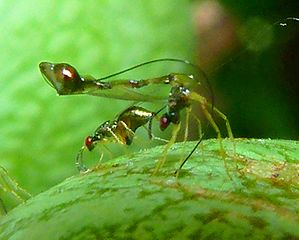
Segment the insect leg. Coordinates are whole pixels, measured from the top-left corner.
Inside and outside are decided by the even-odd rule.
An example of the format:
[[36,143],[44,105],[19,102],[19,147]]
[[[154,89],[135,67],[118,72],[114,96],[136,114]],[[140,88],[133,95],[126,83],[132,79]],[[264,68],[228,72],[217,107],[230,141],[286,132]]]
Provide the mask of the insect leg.
[[231,128],[230,124],[226,116],[226,115],[223,114],[220,110],[215,107],[212,109],[217,113],[219,117],[223,119],[225,121],[227,132],[229,137],[233,142],[234,138]]
[[233,145],[233,157],[234,155],[233,159],[235,160],[235,167],[238,172],[239,170],[236,159],[236,143],[235,143],[233,134],[231,128],[230,124],[225,114],[223,114],[220,110],[215,107],[213,109],[218,115],[219,116],[225,121],[227,131],[229,138],[231,141]]
[[[191,116],[196,120],[198,124],[199,138],[200,138],[199,140],[188,155],[185,159],[180,162],[180,166],[179,167],[175,172],[176,177],[178,177],[179,173],[179,172],[187,161],[192,155],[200,144],[203,139],[204,135],[203,131],[202,133],[202,128],[200,119],[193,113],[191,111]],[[207,127],[210,125],[208,124],[206,127]]]
[[86,148],[85,146],[82,146],[78,153],[76,157],[76,161],[75,164],[79,172],[83,173],[88,171],[88,168],[84,165],[82,160],[83,158],[83,153]]
[[[214,120],[212,116],[207,109],[208,104],[207,100],[203,97],[194,92],[191,95],[193,99],[199,103],[202,109],[203,113],[208,121],[211,125],[215,131],[217,135],[217,137],[219,141],[221,153],[223,157],[223,161],[226,172],[229,178],[232,180],[232,177],[228,170],[227,161],[226,163],[225,156],[225,151],[223,146],[221,132],[218,126]],[[233,139],[233,137],[229,122],[226,116],[221,112],[217,109],[217,112],[215,109],[217,108],[213,107],[213,109],[226,123],[227,130],[229,135],[229,137]]]
[[122,142],[121,139],[110,129],[112,128],[108,128],[107,130],[114,138],[117,142],[117,143],[124,144],[123,140]]
[[185,127],[184,142],[186,142],[188,138],[189,130],[189,124],[190,114],[192,110],[192,107],[187,107],[186,110],[186,118]]
[[124,121],[121,121],[118,123],[122,124],[122,125],[130,134],[134,136],[135,134],[127,125]]
[[191,115],[195,120],[196,122],[197,120],[198,128],[198,134],[199,138],[201,138],[203,134],[202,129],[202,127],[200,119],[192,112],[191,111]]
[[[103,159],[104,155],[103,151],[102,153],[101,151],[100,158],[97,164],[94,168],[95,169],[97,169],[100,165]],[[109,150],[104,144],[103,146],[108,150]]]
[[[108,153],[109,154],[109,158],[112,159],[113,157],[113,152],[104,144],[102,144],[101,147],[105,148],[105,149]],[[100,155],[100,159],[99,162],[102,161],[102,160],[104,156],[104,155],[101,151]]]
[[164,139],[156,136],[152,133],[152,129],[151,131],[148,127],[144,126],[142,127],[148,132],[150,140],[155,140],[160,141],[166,143],[170,142],[168,141],[170,140]]
[[154,171],[154,174],[157,174],[162,166],[165,164],[167,154],[172,145],[175,143],[177,136],[181,126],[181,123],[177,123],[179,124],[174,124],[174,126],[172,132],[172,136],[168,143],[166,145],[162,153],[162,157],[160,158]]

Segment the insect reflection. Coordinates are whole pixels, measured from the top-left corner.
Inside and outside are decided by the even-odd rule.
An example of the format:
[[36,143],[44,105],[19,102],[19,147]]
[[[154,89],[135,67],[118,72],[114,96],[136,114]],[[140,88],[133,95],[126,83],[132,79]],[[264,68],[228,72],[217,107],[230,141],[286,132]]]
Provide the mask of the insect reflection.
[[[96,129],[92,135],[86,137],[85,144],[81,149],[78,154],[76,160],[76,164],[79,171],[84,172],[89,169],[83,164],[82,159],[83,151],[87,148],[90,152],[94,149],[96,144],[101,144],[115,142],[124,145],[131,145],[136,131],[140,127],[152,122],[153,118],[156,117],[157,113],[162,110],[162,109],[155,113],[147,110],[139,106],[131,106],[118,115],[116,119],[112,121],[107,121],[103,123]],[[161,140],[160,138],[154,137],[150,129],[148,129],[149,137]]]

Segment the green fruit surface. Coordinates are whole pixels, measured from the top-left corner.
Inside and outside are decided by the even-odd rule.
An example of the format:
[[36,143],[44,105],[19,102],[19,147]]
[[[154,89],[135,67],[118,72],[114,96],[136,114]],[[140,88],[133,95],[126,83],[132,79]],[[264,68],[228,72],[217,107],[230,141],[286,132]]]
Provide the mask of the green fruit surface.
[[205,140],[187,163],[177,179],[173,174],[179,163],[193,147],[195,143],[175,144],[168,155],[166,163],[157,175],[151,175],[161,155],[162,146],[117,158],[102,164],[91,172],[71,177],[54,187],[28,200],[11,211],[0,220],[0,239],[139,239],[299,239],[299,143],[295,141],[279,140],[259,140],[235,139],[235,152],[232,142],[224,140],[225,155],[219,148],[219,140]]

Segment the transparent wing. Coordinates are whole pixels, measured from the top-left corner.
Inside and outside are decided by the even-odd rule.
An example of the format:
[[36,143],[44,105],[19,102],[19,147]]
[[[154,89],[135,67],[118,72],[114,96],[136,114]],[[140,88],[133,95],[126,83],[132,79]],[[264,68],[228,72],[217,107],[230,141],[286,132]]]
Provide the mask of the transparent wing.
[[[164,91],[157,86],[154,87],[150,86],[147,87],[146,92],[142,89],[134,89],[122,86],[116,86],[111,89],[94,89],[86,91],[83,93],[85,94],[102,97],[118,99],[125,100],[140,102],[146,102],[163,101],[167,100],[168,94]],[[153,89],[155,88],[156,90]]]
[[[192,78],[191,75],[194,70],[197,74],[202,75],[204,80],[206,80],[208,92],[213,96],[208,80],[203,71],[199,67],[184,60],[172,59],[158,59],[137,65],[114,74],[98,79],[96,79],[91,76],[81,76],[74,67],[66,63],[57,63],[43,62],[39,64],[40,70],[47,83],[55,89],[59,95],[67,95],[86,94],[96,96],[140,102],[148,102],[168,100],[169,90],[171,86],[170,81],[178,85],[182,85],[191,89],[197,86],[202,85],[199,81],[200,77]],[[108,79],[148,64],[162,61],[169,61],[191,67],[192,71],[188,71],[186,74],[182,72],[178,74],[171,73],[170,69],[174,69],[169,66],[166,68],[162,68],[168,72],[152,78],[145,77],[140,80],[134,80],[130,78],[107,81]],[[152,70],[146,71],[152,75]],[[211,103],[213,104],[213,97]]]

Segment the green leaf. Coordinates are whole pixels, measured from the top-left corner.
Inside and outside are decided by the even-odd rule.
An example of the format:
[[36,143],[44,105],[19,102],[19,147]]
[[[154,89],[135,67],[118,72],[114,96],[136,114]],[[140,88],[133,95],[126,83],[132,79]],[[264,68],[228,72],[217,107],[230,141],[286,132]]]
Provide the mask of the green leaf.
[[0,220],[0,239],[7,239],[83,239],[246,239],[299,239],[299,183],[298,179],[299,161],[299,143],[295,141],[279,140],[257,140],[235,139],[236,152],[231,141],[223,140],[226,154],[219,150],[219,140],[204,140],[198,149],[185,165],[178,178],[174,177],[173,173],[180,161],[193,147],[195,143],[175,144],[167,157],[167,161],[158,175],[152,175],[156,162],[161,156],[162,146],[118,158],[103,164],[90,173],[74,176],[47,191],[36,196],[14,209]]

